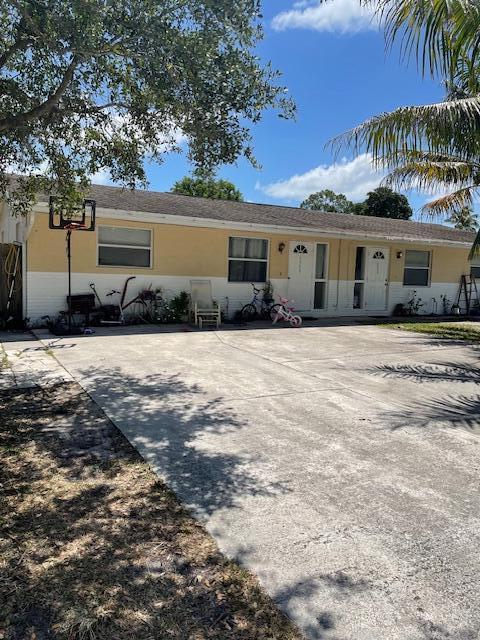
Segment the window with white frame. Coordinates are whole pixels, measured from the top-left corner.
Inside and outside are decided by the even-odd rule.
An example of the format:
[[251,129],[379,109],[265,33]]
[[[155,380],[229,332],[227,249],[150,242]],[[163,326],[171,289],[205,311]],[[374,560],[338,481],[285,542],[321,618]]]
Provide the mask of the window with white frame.
[[268,240],[262,239],[239,237],[230,237],[229,240],[228,280],[232,282],[253,282],[264,283],[267,279],[268,255]]
[[327,287],[327,261],[328,245],[317,243],[316,248],[315,277],[314,290],[314,309],[326,309]]
[[147,229],[105,226],[98,226],[98,266],[144,267],[148,268],[151,266],[152,234],[151,230]]
[[410,286],[428,286],[430,282],[431,253],[429,251],[407,250],[405,253],[404,273],[403,284]]

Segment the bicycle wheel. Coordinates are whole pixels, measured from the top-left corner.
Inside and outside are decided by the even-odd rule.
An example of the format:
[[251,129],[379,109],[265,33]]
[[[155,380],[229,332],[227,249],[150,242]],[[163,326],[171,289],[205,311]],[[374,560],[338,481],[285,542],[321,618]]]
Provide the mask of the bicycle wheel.
[[269,316],[271,320],[276,322],[278,320],[278,316],[279,312],[283,305],[279,304],[273,304],[269,309]]
[[302,324],[302,319],[300,316],[296,315],[295,315],[291,317],[290,321],[290,325],[293,327],[300,327]]
[[247,304],[242,308],[240,313],[241,313],[242,320],[247,322],[251,321],[255,319],[257,315],[257,311],[254,305],[252,304]]

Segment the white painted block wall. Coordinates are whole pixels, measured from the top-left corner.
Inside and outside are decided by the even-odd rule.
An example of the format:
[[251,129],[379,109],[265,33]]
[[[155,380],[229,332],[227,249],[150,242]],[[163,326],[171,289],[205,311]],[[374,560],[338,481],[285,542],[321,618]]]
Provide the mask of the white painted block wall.
[[[66,299],[68,283],[67,273],[29,272],[26,279],[26,306],[25,315],[34,324],[41,324],[43,315],[55,316],[61,310],[66,309]],[[321,316],[377,315],[390,314],[397,303],[406,303],[413,293],[413,287],[405,287],[399,282],[389,283],[387,310],[375,309],[353,310],[353,282],[330,280],[327,289],[327,309],[308,312],[303,315]],[[211,277],[213,298],[218,301],[222,309],[232,315],[252,298],[252,289],[250,283],[231,283],[225,278],[217,278]],[[114,299],[105,297],[112,289],[122,290],[127,274],[84,274],[72,273],[72,290],[73,294],[90,293],[89,283],[93,282],[103,302],[108,303]],[[166,298],[170,299],[183,290],[190,292],[190,280],[197,277],[149,276],[142,275],[130,282],[127,297],[127,301],[141,290],[149,287],[162,289]],[[441,312],[442,308],[440,296],[445,293],[452,303],[456,300],[458,285],[451,283],[436,283],[428,287],[419,287],[416,292],[425,304],[420,311],[425,314],[433,312],[433,297],[437,302],[437,312]],[[276,297],[287,295],[287,279],[272,280]]]

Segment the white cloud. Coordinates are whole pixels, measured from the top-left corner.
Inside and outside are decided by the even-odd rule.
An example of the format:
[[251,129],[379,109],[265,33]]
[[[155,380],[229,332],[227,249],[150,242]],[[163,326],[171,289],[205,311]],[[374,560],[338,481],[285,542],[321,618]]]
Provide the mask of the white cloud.
[[90,176],[90,178],[93,184],[97,184],[104,185],[113,184],[111,178],[110,172],[106,169],[101,169],[96,172]]
[[359,0],[327,0],[323,3],[319,0],[295,2],[292,9],[277,14],[272,21],[272,27],[278,31],[295,28],[313,29],[319,31],[347,33],[355,33],[368,30],[377,30],[378,22],[374,17],[372,10],[362,7]]
[[263,186],[258,184],[255,187],[271,197],[286,200],[302,200],[312,193],[326,189],[330,189],[337,193],[343,193],[350,199],[354,201],[364,200],[367,192],[377,188],[383,176],[373,169],[370,154],[362,154],[350,161],[343,159],[339,162],[329,165],[321,165],[303,174],[297,174],[287,179]]

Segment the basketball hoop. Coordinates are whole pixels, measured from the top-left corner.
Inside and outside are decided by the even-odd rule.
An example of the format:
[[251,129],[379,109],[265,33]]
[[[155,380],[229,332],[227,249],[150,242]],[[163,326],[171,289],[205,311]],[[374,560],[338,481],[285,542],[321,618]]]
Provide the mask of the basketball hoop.
[[[94,231],[95,225],[96,202],[91,199],[84,199],[82,205],[75,207],[66,207],[58,196],[50,196],[49,203],[49,229],[68,229],[68,228],[85,231]],[[70,225],[76,225],[74,228]]]
[[62,205],[58,196],[50,196],[49,201],[49,229],[62,230],[66,231],[67,256],[68,268],[68,334],[72,334],[72,314],[71,273],[71,237],[72,231],[95,231],[96,201],[91,199],[84,199],[82,206],[67,208]]
[[86,225],[78,223],[72,222],[67,224],[63,227],[63,229],[68,230],[86,230]]

